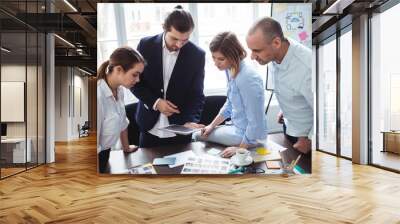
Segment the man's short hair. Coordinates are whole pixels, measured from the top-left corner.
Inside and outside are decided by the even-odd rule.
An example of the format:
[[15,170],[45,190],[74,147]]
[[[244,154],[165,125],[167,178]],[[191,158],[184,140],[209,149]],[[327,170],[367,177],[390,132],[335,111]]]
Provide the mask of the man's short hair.
[[262,32],[266,41],[270,42],[276,37],[278,37],[283,41],[287,39],[284,37],[282,29],[280,23],[270,17],[264,17],[256,22],[250,29],[248,35],[253,34],[259,28]]
[[174,9],[165,19],[164,21],[163,28],[165,31],[170,31],[172,26],[173,27],[179,32],[184,33],[189,31],[193,29],[194,27],[194,23],[191,14],[187,11],[182,8],[183,7],[179,5],[174,8]]

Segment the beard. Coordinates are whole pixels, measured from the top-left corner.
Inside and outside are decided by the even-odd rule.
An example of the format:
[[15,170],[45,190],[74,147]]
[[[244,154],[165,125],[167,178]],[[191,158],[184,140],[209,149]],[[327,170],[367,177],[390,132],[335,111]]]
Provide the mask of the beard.
[[260,65],[264,65],[268,64],[268,62],[261,59],[257,59],[257,61]]

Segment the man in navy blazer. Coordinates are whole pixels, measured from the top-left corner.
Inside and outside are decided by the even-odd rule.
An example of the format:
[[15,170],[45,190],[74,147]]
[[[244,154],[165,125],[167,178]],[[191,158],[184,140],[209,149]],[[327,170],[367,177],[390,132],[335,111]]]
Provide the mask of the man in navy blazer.
[[141,81],[137,84],[131,90],[135,96],[139,99],[136,115],[136,121],[140,130],[139,147],[153,147],[174,144],[179,144],[186,143],[191,141],[191,136],[179,136],[159,129],[171,124],[183,125],[193,128],[201,128],[205,126],[196,123],[199,122],[204,103],[204,95],[203,91],[204,85],[205,52],[188,40],[193,30],[194,24],[190,14],[178,5],[166,18],[163,25],[164,33],[158,35],[142,38],[137,48],[146,60],[147,64],[141,76]]

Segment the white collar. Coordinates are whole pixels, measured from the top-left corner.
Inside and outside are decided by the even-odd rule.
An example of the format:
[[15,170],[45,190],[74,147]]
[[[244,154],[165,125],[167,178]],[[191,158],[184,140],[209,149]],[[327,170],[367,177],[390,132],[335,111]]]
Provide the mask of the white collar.
[[[101,79],[98,81],[98,85],[100,88],[105,97],[114,97],[114,96],[111,89],[108,85],[105,79]],[[122,86],[120,86],[117,89],[117,93],[119,99],[122,91]]]
[[98,85],[103,93],[104,93],[104,96],[107,97],[113,96],[112,90],[110,88],[106,82],[105,79],[101,79],[98,81]]
[[287,38],[289,43],[290,43],[287,51],[285,55],[280,64],[279,64],[275,62],[274,61],[274,65],[278,67],[278,68],[282,70],[286,70],[288,67],[290,63],[293,56],[294,50],[294,44],[295,44],[293,40],[289,38]]

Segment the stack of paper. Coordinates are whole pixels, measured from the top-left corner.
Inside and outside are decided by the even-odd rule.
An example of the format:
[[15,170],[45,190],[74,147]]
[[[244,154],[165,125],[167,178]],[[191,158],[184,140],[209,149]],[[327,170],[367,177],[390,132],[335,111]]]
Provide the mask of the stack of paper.
[[176,164],[169,165],[169,168],[173,168],[179,166],[180,166],[186,163],[186,162],[189,157],[193,157],[197,155],[192,151],[190,149],[189,151],[185,151],[180,153],[173,154],[166,156],[163,157],[165,158],[174,157],[176,158],[175,163]]
[[201,157],[195,156],[197,157],[189,157],[182,170],[181,174],[227,174],[230,168],[231,164],[229,159],[218,158],[209,156],[205,157]]

